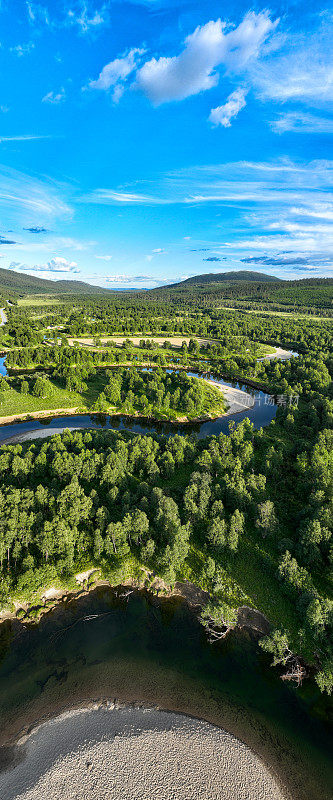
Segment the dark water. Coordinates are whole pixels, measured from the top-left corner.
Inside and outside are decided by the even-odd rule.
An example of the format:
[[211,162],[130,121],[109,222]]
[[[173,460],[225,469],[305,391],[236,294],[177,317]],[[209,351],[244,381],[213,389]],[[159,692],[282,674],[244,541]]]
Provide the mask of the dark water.
[[327,702],[311,684],[298,691],[280,681],[276,671],[268,667],[268,659],[250,633],[232,632],[228,639],[216,646],[208,644],[202,627],[184,602],[175,599],[159,600],[143,593],[134,593],[127,601],[115,599],[115,592],[101,587],[89,595],[49,613],[39,625],[25,630],[19,622],[5,622],[0,629],[1,662],[0,667],[0,730],[16,734],[22,726],[69,707],[104,698],[158,705],[167,710],[175,710],[203,718],[227,729],[244,741],[261,756],[289,790],[293,800],[328,800],[333,783],[330,768],[330,750],[332,739],[329,728]]
[[[229,432],[229,425],[232,420],[237,423],[248,417],[256,429],[268,425],[275,416],[277,408],[273,397],[267,394],[236,383],[229,383],[221,379],[214,379],[222,386],[231,386],[245,390],[251,404],[254,397],[254,405],[242,411],[205,422],[182,425],[176,423],[138,422],[125,416],[89,415],[58,416],[47,420],[30,420],[23,422],[0,426],[0,442],[7,443],[29,439],[45,435],[60,433],[65,429],[106,428],[116,430],[128,430],[135,433],[144,434],[154,433],[167,435],[196,433],[199,438]],[[200,377],[197,373],[187,372],[189,376]]]

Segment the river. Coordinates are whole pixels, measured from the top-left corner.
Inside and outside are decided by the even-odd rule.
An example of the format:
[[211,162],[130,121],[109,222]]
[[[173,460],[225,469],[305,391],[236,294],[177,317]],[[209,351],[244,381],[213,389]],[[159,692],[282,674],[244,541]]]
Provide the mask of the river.
[[[135,592],[126,600],[116,599],[114,590],[100,586],[88,595],[59,607],[44,617],[39,625],[25,629],[21,623],[7,621],[1,626],[0,711],[2,722],[2,742],[11,732],[14,737],[21,728],[55,713],[105,698],[131,703],[137,702],[187,714],[206,720],[231,732],[258,754],[289,790],[292,800],[329,800],[332,777],[330,762],[331,739],[328,724],[328,702],[310,682],[297,691],[280,680],[276,670],[269,667],[269,658],[258,646],[253,633],[233,630],[227,639],[217,645],[210,645],[195,615],[180,598],[158,599],[143,592]],[[5,749],[2,763],[8,763],[15,753]]]
[[[248,399],[249,406],[242,410],[210,420],[198,423],[181,424],[177,423],[144,421],[139,422],[127,416],[111,416],[100,414],[82,414],[52,417],[40,420],[32,419],[0,426],[0,443],[7,444],[45,437],[61,433],[66,429],[74,430],[79,429],[93,429],[102,428],[131,431],[138,434],[160,434],[169,436],[177,433],[181,435],[194,433],[200,438],[229,432],[230,421],[239,422],[248,417],[256,429],[269,424],[275,416],[278,407],[271,395],[234,382],[227,382],[221,379],[214,379],[214,382],[226,387],[240,389],[245,392]],[[4,359],[0,359],[0,375],[2,369],[6,370]],[[200,377],[198,373],[188,372],[189,376]]]

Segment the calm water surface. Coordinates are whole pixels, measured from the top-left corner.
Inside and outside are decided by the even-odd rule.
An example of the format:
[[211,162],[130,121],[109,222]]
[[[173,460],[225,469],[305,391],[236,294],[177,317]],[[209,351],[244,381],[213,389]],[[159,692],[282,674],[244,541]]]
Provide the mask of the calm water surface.
[[[28,440],[63,432],[66,429],[74,430],[79,429],[93,429],[104,428],[116,430],[128,430],[135,433],[144,434],[154,433],[167,435],[196,433],[199,438],[229,432],[229,425],[232,420],[237,423],[248,417],[256,429],[269,424],[276,414],[277,406],[272,396],[243,385],[214,378],[221,386],[236,387],[246,391],[250,404],[254,401],[254,405],[242,411],[205,422],[182,425],[175,423],[138,422],[126,416],[109,416],[100,414],[63,416],[40,420],[31,420],[0,426],[0,443],[8,443]],[[200,377],[198,373],[188,372],[189,376]]]
[[233,632],[228,639],[216,646],[208,644],[203,630],[195,616],[182,600],[153,598],[144,592],[134,593],[127,601],[117,600],[112,590],[101,587],[89,595],[50,612],[39,625],[26,630],[19,622],[5,622],[0,629],[1,660],[0,667],[0,733],[17,733],[21,726],[69,707],[104,698],[158,705],[166,710],[175,710],[203,718],[232,732],[256,751],[289,789],[294,800],[328,800],[333,783],[330,762],[332,739],[328,722],[328,703],[311,684],[298,691],[283,683],[252,635],[244,632]]

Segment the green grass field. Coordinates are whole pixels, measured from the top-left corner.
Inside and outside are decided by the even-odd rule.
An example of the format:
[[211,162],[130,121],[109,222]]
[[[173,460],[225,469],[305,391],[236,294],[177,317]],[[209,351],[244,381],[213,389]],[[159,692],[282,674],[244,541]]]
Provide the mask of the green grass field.
[[[31,394],[20,393],[17,378],[11,379],[10,388],[2,393],[2,401],[0,405],[0,417],[17,416],[35,412],[56,409],[78,408],[83,412],[91,412],[98,397],[108,382],[105,372],[101,370],[87,382],[87,389],[81,393],[71,392],[63,387],[55,380],[49,380],[52,389],[45,398],[38,398]],[[227,406],[223,393],[204,383],[204,402],[201,415],[209,414],[216,415],[223,414]],[[196,413],[189,415],[185,412],[178,411],[171,409],[166,412],[153,409],[153,416],[158,419],[176,419],[185,416],[196,418]],[[119,407],[111,406],[106,410],[110,413],[132,413],[132,408],[128,409],[125,403]],[[140,409],[134,406],[133,413],[140,413]]]
[[22,307],[26,307],[39,306],[43,307],[47,305],[47,306],[51,306],[61,304],[61,300],[54,295],[40,294],[31,294],[33,295],[28,295],[18,300],[18,305]]

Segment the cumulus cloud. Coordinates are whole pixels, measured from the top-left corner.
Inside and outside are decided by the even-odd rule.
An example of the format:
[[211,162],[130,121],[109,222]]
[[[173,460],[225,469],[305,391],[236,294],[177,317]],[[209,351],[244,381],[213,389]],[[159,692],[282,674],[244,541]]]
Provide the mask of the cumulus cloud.
[[242,22],[236,28],[228,29],[226,23],[219,19],[198,27],[186,38],[183,51],[178,56],[153,58],[145,63],[138,71],[136,77],[136,87],[145,93],[154,105],[176,100],[181,100],[216,86],[219,81],[218,67],[237,72],[243,70],[252,60],[257,58],[262,46],[275,29],[278,21],[272,21],[267,11],[257,14],[252,11],[246,14]]
[[66,93],[64,87],[62,87],[58,92],[52,91],[48,92],[42,99],[42,102],[56,105],[59,104],[64,101],[66,97]]
[[203,261],[210,262],[220,262],[222,260],[226,260],[216,256],[210,256],[212,257],[207,257],[203,259]]
[[210,113],[209,120],[214,126],[230,127],[232,119],[237,116],[240,111],[246,106],[246,90],[239,88],[229,95],[225,104],[212,109]]
[[145,51],[139,48],[132,48],[132,49],[105,65],[96,80],[91,80],[86,88],[105,91],[112,89],[114,102],[118,102],[125,88],[125,82],[137,67],[140,58]]

